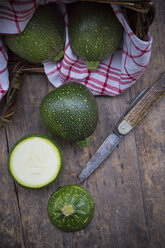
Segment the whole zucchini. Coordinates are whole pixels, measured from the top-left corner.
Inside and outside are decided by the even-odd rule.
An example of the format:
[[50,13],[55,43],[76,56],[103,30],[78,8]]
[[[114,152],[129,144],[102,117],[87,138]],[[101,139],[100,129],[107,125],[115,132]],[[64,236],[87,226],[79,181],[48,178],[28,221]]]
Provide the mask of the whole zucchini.
[[100,62],[102,60],[106,58],[113,53],[122,41],[123,33],[123,28],[114,13],[110,4],[106,4],[90,2],[79,2],[74,5],[71,11],[69,17],[69,34],[70,44],[73,50],[80,58],[84,59],[87,65],[88,69],[96,69]]

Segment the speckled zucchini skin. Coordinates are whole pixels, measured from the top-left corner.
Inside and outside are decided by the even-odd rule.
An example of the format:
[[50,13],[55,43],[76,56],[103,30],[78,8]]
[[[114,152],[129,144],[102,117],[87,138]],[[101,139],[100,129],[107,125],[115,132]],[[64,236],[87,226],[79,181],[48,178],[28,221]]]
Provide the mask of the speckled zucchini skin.
[[[53,224],[58,228],[64,231],[68,232],[72,232],[80,230],[84,228],[90,223],[92,219],[94,214],[95,206],[94,201],[91,195],[88,191],[81,187],[76,185],[65,185],[67,186],[60,187],[57,191],[52,194],[48,202],[47,209],[49,218],[52,224]],[[64,215],[62,211],[63,207],[68,204],[69,204],[73,207],[74,211],[75,212],[68,216]]]
[[80,2],[75,4],[74,8],[71,11],[69,17],[69,37],[71,46],[73,50],[77,55],[85,60],[90,61],[96,61],[104,59],[115,51],[122,39],[123,35],[123,28],[116,17],[110,5],[108,4],[104,4],[89,2]]
[[65,26],[63,18],[56,4],[53,5],[39,6],[35,13],[29,22],[24,30],[21,34],[17,34],[5,35],[3,37],[4,41],[9,48],[16,54],[22,58],[30,62],[37,63],[43,62],[43,61],[60,59],[64,55],[65,33]]
[[94,131],[97,125],[98,121],[98,106],[95,98],[89,90],[83,85],[79,83],[74,82],[70,82],[61,86],[48,94],[42,101],[40,105],[40,114],[43,121],[48,130],[53,134],[58,137],[64,140],[73,141],[73,142],[83,140],[90,136]]

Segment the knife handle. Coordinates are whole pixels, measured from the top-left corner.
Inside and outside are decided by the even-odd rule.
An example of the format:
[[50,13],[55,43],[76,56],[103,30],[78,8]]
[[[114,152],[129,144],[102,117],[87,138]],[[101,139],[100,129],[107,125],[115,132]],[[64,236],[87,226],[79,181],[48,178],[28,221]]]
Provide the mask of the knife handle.
[[165,73],[163,73],[162,77],[154,84],[153,85],[138,102],[129,110],[122,120],[118,126],[118,132],[123,135],[126,134],[141,121],[141,120],[149,111],[161,98],[165,93]]

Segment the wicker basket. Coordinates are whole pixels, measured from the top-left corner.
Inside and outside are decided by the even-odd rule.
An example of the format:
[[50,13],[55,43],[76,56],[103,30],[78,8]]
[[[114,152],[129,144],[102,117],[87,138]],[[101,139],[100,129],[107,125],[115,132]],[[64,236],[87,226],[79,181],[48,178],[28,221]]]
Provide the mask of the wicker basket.
[[[126,0],[87,0],[89,1],[105,3],[109,4],[110,3],[116,4],[120,4],[125,15],[128,21],[131,28],[138,38],[145,41],[147,40],[147,35],[150,27],[155,17],[155,8],[151,0],[147,0],[143,1],[139,0],[133,0],[135,1],[130,0],[124,1]],[[6,96],[6,104],[2,113],[0,117],[0,127],[3,127],[10,119],[13,114],[20,89],[24,80],[23,80],[25,73],[29,72],[44,73],[44,69],[42,65],[31,64],[21,59],[12,53],[9,53],[9,61],[8,66],[10,78],[10,87]],[[0,0],[1,2],[5,0]],[[85,1],[81,0],[79,1]]]

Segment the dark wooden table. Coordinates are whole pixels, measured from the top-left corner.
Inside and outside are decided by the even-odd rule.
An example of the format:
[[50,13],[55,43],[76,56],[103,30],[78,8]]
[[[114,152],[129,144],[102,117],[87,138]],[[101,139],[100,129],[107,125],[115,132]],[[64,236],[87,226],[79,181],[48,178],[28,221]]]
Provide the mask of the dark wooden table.
[[9,175],[7,165],[8,153],[12,147],[22,136],[33,133],[50,135],[45,129],[39,117],[39,105],[43,97],[53,88],[44,75],[34,74],[28,74],[21,93],[13,120],[6,128],[0,131],[0,248],[86,248],[165,248],[165,97],[161,100],[133,131],[126,136],[114,152],[90,178],[82,185],[90,191],[94,198],[96,206],[94,219],[86,229],[75,233],[65,233],[57,229],[49,222],[46,209],[49,196],[60,186],[75,183],[77,175],[111,131],[117,121],[137,95],[145,88],[151,85],[165,69],[165,0],[156,1],[157,16],[151,28],[151,33],[154,39],[150,63],[142,78],[129,90],[118,97],[114,98],[101,96],[97,97],[100,114],[98,127],[93,136],[93,145],[82,150],[74,145],[57,140],[64,152],[64,168],[58,181],[48,188],[36,191],[23,188],[15,184]]

